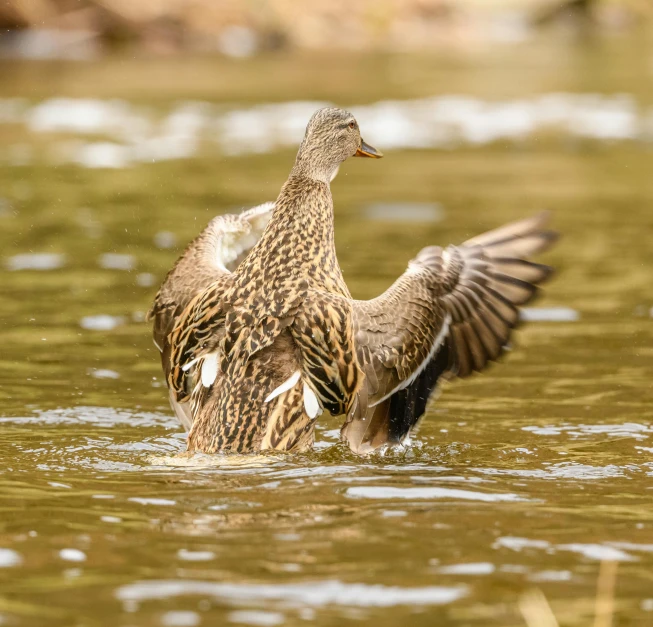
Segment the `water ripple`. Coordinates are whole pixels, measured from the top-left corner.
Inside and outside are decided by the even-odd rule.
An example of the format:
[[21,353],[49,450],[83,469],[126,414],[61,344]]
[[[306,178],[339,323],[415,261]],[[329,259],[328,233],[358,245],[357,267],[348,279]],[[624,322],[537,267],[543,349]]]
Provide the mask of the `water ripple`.
[[653,428],[650,424],[634,423],[622,423],[620,424],[586,424],[564,425],[529,426],[523,427],[523,430],[539,435],[549,436],[566,434],[573,438],[581,438],[599,435],[607,435],[617,437],[630,437],[640,440],[646,440],[653,432]]
[[[305,101],[265,104],[244,109],[226,110],[205,102],[179,102],[162,120],[150,110],[123,100],[53,98],[31,106],[26,101],[0,100],[0,110],[11,107],[12,115],[6,118],[0,117],[0,123],[22,124],[32,133],[62,133],[84,136],[109,138],[113,141],[66,141],[59,144],[58,158],[91,168],[123,168],[135,163],[188,158],[196,154],[201,145],[211,144],[225,155],[268,152],[297,144],[301,140],[307,120],[316,109],[330,103]],[[521,141],[539,133],[556,132],[562,135],[602,141],[647,140],[653,134],[651,110],[639,105],[629,94],[607,95],[598,94],[550,93],[530,98],[499,102],[492,102],[466,96],[447,95],[411,100],[381,101],[352,109],[369,136],[387,149],[424,148],[449,148],[462,144],[481,145],[502,140]]]
[[48,410],[36,410],[32,416],[10,417],[0,417],[0,423],[56,425],[92,424],[99,427],[132,426],[142,428],[146,427],[161,426],[178,429],[178,421],[172,416],[148,412],[122,410],[110,407],[79,406],[79,407]]
[[438,487],[411,487],[403,488],[383,486],[357,486],[346,489],[346,496],[373,499],[454,499],[487,502],[522,502],[530,500],[516,494],[504,493],[485,493],[473,491]]
[[450,603],[464,597],[468,588],[461,586],[452,587],[434,586],[414,588],[356,583],[345,583],[337,580],[281,584],[223,583],[204,581],[193,581],[151,580],[132,583],[118,588],[115,594],[116,598],[123,602],[138,602],[194,595],[211,597],[230,604],[271,601],[275,601],[294,606],[323,607],[330,605],[357,607],[391,607],[399,605],[437,605]]

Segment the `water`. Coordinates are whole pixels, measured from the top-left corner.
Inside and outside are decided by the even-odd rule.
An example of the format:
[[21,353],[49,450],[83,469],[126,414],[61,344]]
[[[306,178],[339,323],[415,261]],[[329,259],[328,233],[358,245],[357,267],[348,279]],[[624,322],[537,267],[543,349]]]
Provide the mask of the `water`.
[[[91,140],[59,141],[48,153],[53,162],[69,162],[90,168],[123,168],[137,163],[194,157],[204,147],[228,155],[269,152],[282,147],[297,146],[303,137],[305,122],[315,110],[330,103],[309,101],[277,103],[234,109],[205,102],[184,102],[176,104],[162,116],[149,109],[120,100],[53,98],[31,105],[27,101],[13,98],[0,101],[1,119],[36,135],[58,133],[75,134]],[[628,95],[550,93],[532,98],[501,102],[489,102],[467,96],[451,95],[411,100],[384,101],[351,108],[361,125],[387,149],[418,148],[454,148],[465,144],[482,145],[502,140],[520,141],[547,133],[564,134],[576,139],[653,141],[653,109],[640,105]],[[91,141],[105,135],[112,141]],[[9,163],[17,161],[8,151]],[[18,158],[22,163],[26,158],[17,151]]]
[[[338,420],[320,419],[316,450],[310,454],[230,457],[185,456],[183,434],[169,410],[156,352],[143,318],[158,284],[182,247],[214,214],[273,200],[292,163],[292,150],[275,146],[231,156],[210,145],[179,159],[123,163],[121,167],[92,169],[53,158],[62,142],[87,142],[88,136],[30,129],[16,121],[0,125],[1,352],[0,357],[0,625],[211,625],[342,624],[343,620],[382,625],[524,625],[516,603],[533,586],[545,592],[563,625],[590,625],[600,560],[618,560],[617,609],[620,625],[653,624],[653,482],[652,306],[653,153],[645,136],[627,137],[583,136],[565,129],[476,145],[463,142],[441,149],[387,150],[377,126],[362,127],[367,140],[387,152],[384,160],[347,162],[334,183],[338,250],[345,276],[357,297],[371,297],[387,287],[421,245],[452,242],[544,208],[551,208],[564,239],[545,259],[560,268],[503,362],[471,380],[449,384],[407,449],[361,460],[338,443]],[[119,60],[95,66],[22,64],[0,66],[0,98],[25,98],[30,110],[55,97],[122,99],[129,110],[147,106],[164,117],[188,99],[231,111],[250,110],[256,103],[331,100],[373,109],[380,100],[408,101],[463,93],[479,102],[532,102],[554,93],[600,94],[602,101],[633,103],[637,121],[653,106],[649,56],[629,43],[609,47],[546,46],[503,57],[435,61],[426,57],[352,57],[343,73],[338,58],[320,60],[332,87],[305,76],[311,57],[193,62],[172,86],[165,71],[178,64]],[[223,80],[204,81],[211,69]]]

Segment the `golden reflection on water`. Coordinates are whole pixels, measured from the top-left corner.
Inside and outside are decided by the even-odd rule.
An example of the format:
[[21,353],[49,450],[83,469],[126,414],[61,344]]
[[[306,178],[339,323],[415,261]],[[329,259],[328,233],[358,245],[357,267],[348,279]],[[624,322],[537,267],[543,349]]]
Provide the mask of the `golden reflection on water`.
[[212,455],[197,453],[190,453],[184,452],[179,454],[170,456],[152,455],[146,460],[154,466],[162,466],[178,468],[210,468],[214,467],[223,468],[237,468],[254,469],[267,467],[273,462],[282,459],[280,456],[258,454],[246,455]]

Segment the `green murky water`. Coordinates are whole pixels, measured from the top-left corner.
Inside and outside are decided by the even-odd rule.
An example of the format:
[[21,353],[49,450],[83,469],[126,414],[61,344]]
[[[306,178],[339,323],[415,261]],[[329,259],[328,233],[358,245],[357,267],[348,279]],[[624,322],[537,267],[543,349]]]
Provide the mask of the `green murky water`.
[[[346,163],[334,185],[338,250],[345,275],[357,297],[369,297],[386,288],[420,246],[461,241],[472,234],[547,207],[564,239],[545,259],[560,269],[538,306],[572,308],[579,320],[530,322],[517,335],[515,351],[485,374],[447,386],[408,450],[368,459],[356,458],[337,442],[337,420],[321,420],[316,450],[312,454],[225,459],[183,457],[184,436],[168,408],[156,352],[143,318],[158,284],[181,248],[213,215],[274,198],[292,163],[293,151],[225,158],[211,155],[110,170],[51,164],[35,156],[28,165],[8,165],[3,156],[17,145],[48,145],[56,136],[32,137],[17,125],[0,125],[0,255],[5,266],[0,277],[0,625],[150,626],[342,624],[343,620],[382,625],[524,625],[516,605],[521,593],[536,586],[546,594],[563,625],[590,625],[600,559],[618,559],[617,625],[653,625],[653,320],[653,151],[647,142],[594,142],[555,137],[446,150],[387,151],[384,161]],[[558,47],[500,58],[441,60],[408,57],[351,59],[337,82],[341,60],[321,60],[340,105],[457,92],[493,99],[559,91],[631,92],[642,105],[652,105],[650,47]],[[161,105],[188,97],[231,103],[330,97],[328,86],[306,75],[311,61],[275,58],[243,62],[174,62],[180,82],[165,73],[166,63],[117,61],[94,66],[4,64],[0,69],[0,95],[40,100],[54,95],[122,97]],[[371,203],[439,203],[432,220],[371,219]],[[27,269],[38,252],[56,256],[35,259],[52,270]]]

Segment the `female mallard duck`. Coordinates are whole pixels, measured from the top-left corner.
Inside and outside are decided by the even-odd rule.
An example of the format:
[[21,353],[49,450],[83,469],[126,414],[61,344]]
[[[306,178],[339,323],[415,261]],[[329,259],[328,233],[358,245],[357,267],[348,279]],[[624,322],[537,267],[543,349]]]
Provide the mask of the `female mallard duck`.
[[209,452],[247,452],[267,449],[304,451],[313,445],[315,418],[324,411],[345,416],[342,435],[354,452],[367,453],[383,445],[403,442],[424,412],[431,392],[442,377],[469,376],[500,356],[519,317],[518,306],[530,301],[552,270],[529,259],[550,246],[556,235],[545,229],[546,214],[509,225],[467,241],[461,247],[425,247],[410,264],[404,274],[382,295],[370,301],[353,301],[342,276],[334,247],[333,204],[329,184],[341,163],[351,156],[380,158],[382,154],[363,141],[353,115],[336,107],[318,110],[310,120],[289,177],[275,201],[235,216],[217,217],[187,249],[163,283],[148,317],[154,318],[154,339],[161,352],[172,407],[188,431],[188,449]]

